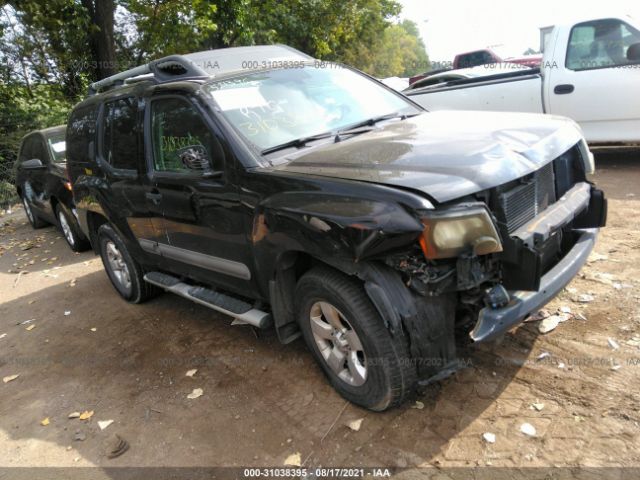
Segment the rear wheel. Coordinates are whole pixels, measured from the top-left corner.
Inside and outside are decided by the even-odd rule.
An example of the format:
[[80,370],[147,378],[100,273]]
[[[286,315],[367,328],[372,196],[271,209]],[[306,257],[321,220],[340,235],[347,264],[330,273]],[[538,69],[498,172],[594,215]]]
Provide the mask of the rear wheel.
[[109,224],[103,224],[98,230],[98,236],[100,253],[104,267],[112,283],[122,298],[132,303],[141,303],[159,293],[159,289],[144,281],[144,271],[140,264],[132,258],[121,238]]
[[88,241],[81,232],[77,223],[67,212],[67,210],[60,205],[56,205],[56,216],[58,221],[59,227],[63,234],[70,248],[76,252],[87,250],[90,246]]
[[416,369],[408,354],[407,341],[402,332],[392,336],[365,293],[361,283],[339,272],[326,268],[316,268],[301,277],[296,290],[298,320],[306,342],[332,385],[343,397],[356,404],[372,410],[381,411],[401,403],[412,390],[416,381]]
[[25,213],[29,222],[34,229],[43,228],[47,223],[39,218],[33,209],[29,201],[26,196],[23,196],[22,199],[23,206],[25,210]]

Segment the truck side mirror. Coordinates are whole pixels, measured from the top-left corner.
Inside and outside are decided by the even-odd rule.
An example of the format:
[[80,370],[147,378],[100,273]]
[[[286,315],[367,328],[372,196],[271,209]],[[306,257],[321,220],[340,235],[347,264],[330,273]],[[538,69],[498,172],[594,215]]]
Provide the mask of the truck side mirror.
[[201,172],[205,178],[213,178],[222,176],[222,172],[213,170],[207,150],[203,145],[193,145],[182,148],[177,151],[178,156],[181,162],[186,169]]
[[21,163],[21,167],[25,169],[36,169],[43,168],[44,166],[43,162],[39,159],[36,158],[32,159],[26,160]]
[[627,60],[631,62],[636,62],[640,61],[640,41],[639,43],[635,43],[629,46],[627,50]]

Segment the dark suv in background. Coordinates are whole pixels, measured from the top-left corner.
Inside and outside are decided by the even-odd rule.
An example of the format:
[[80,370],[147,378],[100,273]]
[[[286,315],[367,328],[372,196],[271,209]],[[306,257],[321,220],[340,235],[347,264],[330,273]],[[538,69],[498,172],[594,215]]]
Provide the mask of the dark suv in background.
[[578,126],[571,120],[543,115],[445,112],[430,113],[367,75],[342,65],[318,62],[283,45],[226,49],[164,58],[93,84],[89,96],[72,110],[67,129],[69,167],[80,221],[117,292],[129,302],[143,302],[162,288],[262,329],[272,324],[281,342],[288,343],[302,335],[332,385],[346,398],[372,410],[383,410],[402,401],[420,381],[428,384],[460,367],[456,354],[459,331],[477,342],[495,339],[550,300],[575,276],[587,258],[606,219],[606,199],[585,176],[593,170],[593,160]]
[[66,125],[30,132],[22,141],[16,165],[16,188],[25,210],[26,215],[33,228],[40,228],[51,223],[59,227],[72,250],[81,251],[89,248],[89,244],[78,225],[70,180],[67,175],[65,133]]

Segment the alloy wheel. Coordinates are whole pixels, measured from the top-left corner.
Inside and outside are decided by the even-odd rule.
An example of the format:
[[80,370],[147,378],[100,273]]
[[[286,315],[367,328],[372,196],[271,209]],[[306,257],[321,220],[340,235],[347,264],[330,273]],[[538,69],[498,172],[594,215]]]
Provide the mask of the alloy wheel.
[[318,301],[311,306],[310,313],[310,324],[314,340],[324,360],[329,367],[341,380],[352,386],[360,386],[365,383],[367,376],[366,358],[362,344],[357,334],[345,317],[337,308],[325,301]]
[[121,252],[113,241],[108,240],[105,245],[106,257],[111,271],[116,280],[126,291],[130,291],[131,287],[131,279],[129,269]]

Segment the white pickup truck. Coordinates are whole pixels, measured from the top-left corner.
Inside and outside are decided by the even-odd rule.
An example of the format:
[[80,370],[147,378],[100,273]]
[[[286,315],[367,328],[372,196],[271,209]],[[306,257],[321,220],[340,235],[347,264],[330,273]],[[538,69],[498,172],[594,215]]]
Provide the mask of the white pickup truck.
[[[475,78],[450,81],[441,86],[403,91],[405,95],[429,110],[478,110],[545,113],[569,117],[580,124],[589,143],[594,146],[640,144],[640,25],[629,15],[609,18],[583,19],[571,23],[541,28],[541,49],[544,55],[540,68],[502,73]],[[487,64],[486,69],[496,68]]]

